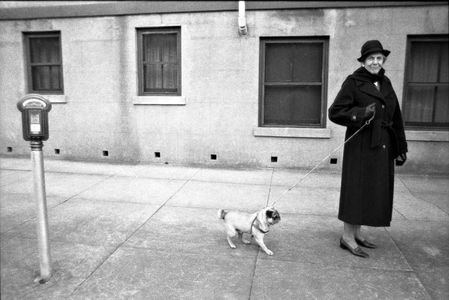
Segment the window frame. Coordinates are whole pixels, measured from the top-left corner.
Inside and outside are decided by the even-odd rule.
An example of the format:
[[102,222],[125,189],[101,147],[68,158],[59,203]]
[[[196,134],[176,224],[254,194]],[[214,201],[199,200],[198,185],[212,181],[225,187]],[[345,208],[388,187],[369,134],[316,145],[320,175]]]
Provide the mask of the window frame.
[[[173,26],[171,27],[154,27],[136,28],[137,48],[137,59],[138,81],[138,96],[182,96],[182,81],[181,83],[182,73],[181,38],[181,26]],[[144,49],[143,36],[147,34],[173,34],[174,33],[176,34],[177,48],[177,92],[144,92],[144,86],[143,61]]]
[[[25,68],[27,73],[26,75],[27,81],[27,89],[29,93],[33,93],[55,95],[64,95],[64,87],[63,64],[62,48],[61,37],[61,31],[40,31],[38,32],[22,32],[25,46],[25,60],[26,64]],[[59,66],[59,73],[60,89],[46,90],[35,90],[33,86],[33,82],[32,67],[36,64],[31,62],[31,48],[30,39],[43,38],[58,38],[59,63],[48,63],[48,65],[55,65]]]
[[[327,97],[328,75],[329,45],[329,36],[305,36],[283,37],[274,37],[268,36],[266,37],[260,37],[259,44],[260,44],[259,59],[259,115],[258,126],[268,128],[326,128],[327,116]],[[287,44],[298,43],[304,44],[308,43],[321,44],[323,52],[322,60],[321,83],[315,82],[307,82],[287,84],[293,86],[304,86],[321,85],[320,121],[319,124],[306,123],[297,125],[273,124],[264,124],[264,115],[265,111],[264,102],[265,95],[266,61],[266,45],[271,43],[283,43]],[[276,85],[272,83],[271,85]]]
[[[407,35],[406,50],[405,62],[404,75],[403,92],[402,111],[404,112],[407,108],[409,104],[408,101],[408,89],[410,85],[409,76],[409,72],[412,65],[412,59],[411,55],[412,51],[412,42],[441,42],[448,41],[449,39],[448,35],[438,34],[433,35]],[[404,116],[404,125],[406,130],[429,131],[449,131],[449,125],[441,125],[445,123],[425,122],[407,122]],[[434,83],[412,83],[412,85],[419,86],[430,86],[434,87],[433,102],[432,119],[435,115],[435,106],[437,93],[435,92],[435,88],[440,85],[449,85],[446,83],[436,82]],[[440,80],[439,76],[440,68],[437,70],[438,76],[438,81]],[[440,60],[441,58],[442,49],[440,49]]]

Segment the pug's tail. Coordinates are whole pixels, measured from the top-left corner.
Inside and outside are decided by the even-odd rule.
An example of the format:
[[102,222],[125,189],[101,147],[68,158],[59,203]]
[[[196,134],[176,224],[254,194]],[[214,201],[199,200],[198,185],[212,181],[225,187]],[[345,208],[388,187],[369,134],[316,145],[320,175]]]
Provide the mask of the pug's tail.
[[218,212],[218,217],[219,219],[223,219],[223,221],[227,213],[225,210],[221,209],[219,209]]

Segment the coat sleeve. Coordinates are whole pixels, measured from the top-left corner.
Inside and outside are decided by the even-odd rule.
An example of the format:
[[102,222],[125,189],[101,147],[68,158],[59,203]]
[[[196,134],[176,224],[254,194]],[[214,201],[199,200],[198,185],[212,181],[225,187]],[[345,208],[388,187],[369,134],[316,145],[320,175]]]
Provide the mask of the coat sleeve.
[[396,136],[397,140],[398,150],[398,154],[400,154],[408,152],[408,146],[406,140],[403,120],[402,115],[398,101],[396,95],[395,96],[396,100],[396,104],[395,109],[393,116],[393,124],[392,126]]
[[357,102],[354,96],[354,91],[356,90],[356,86],[354,81],[348,77],[344,82],[332,105],[331,106],[328,111],[329,119],[333,122],[342,126],[361,127],[366,118],[365,115],[365,107],[357,106]]

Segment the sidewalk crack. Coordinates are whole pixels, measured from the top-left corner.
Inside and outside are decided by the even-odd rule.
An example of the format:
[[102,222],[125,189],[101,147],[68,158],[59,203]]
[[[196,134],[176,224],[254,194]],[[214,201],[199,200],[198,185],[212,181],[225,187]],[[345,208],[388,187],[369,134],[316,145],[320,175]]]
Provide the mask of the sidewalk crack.
[[449,213],[448,213],[438,205],[423,198],[424,197],[419,196],[419,193],[416,193],[412,191],[402,179],[398,176],[399,181],[400,181],[411,195],[415,198],[437,208],[439,210],[443,212],[443,214],[448,215],[449,217]]
[[426,292],[429,297],[430,300],[431,298],[429,291],[423,283],[420,277],[418,272],[413,267],[409,262],[406,256],[401,250],[400,248],[394,239],[390,231],[386,228],[383,229],[387,232],[391,239],[394,245],[402,256],[406,262],[411,271],[416,277],[417,281],[418,281],[421,288]]
[[254,263],[254,267],[252,271],[251,278],[250,290],[249,293],[248,300],[250,300],[252,295],[254,282],[257,266],[258,259],[260,251],[259,249],[258,251],[255,258]]
[[116,253],[119,248],[120,248],[138,231],[155,215],[181,190],[195,177],[200,170],[200,169],[194,174],[174,192],[171,196],[156,209],[153,213],[124,240],[115,247],[96,267],[81,283],[77,285],[70,295],[73,296],[93,275],[97,270],[101,268],[104,263],[112,256]]

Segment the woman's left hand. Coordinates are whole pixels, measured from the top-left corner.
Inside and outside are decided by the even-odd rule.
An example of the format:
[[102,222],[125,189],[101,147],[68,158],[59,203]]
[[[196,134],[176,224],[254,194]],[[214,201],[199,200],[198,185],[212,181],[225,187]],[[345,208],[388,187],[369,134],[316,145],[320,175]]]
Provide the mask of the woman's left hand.
[[407,157],[406,153],[401,153],[396,159],[396,164],[397,166],[401,166],[406,162],[407,158]]

